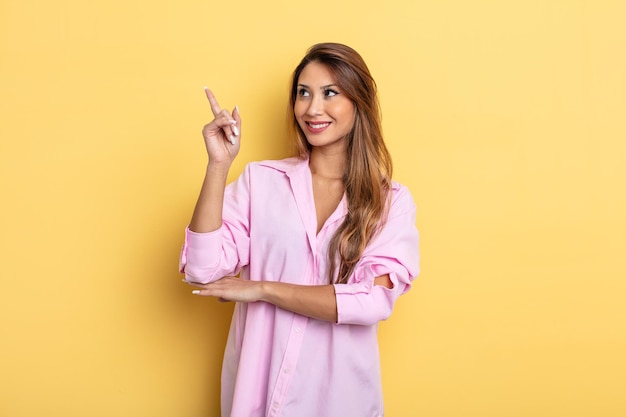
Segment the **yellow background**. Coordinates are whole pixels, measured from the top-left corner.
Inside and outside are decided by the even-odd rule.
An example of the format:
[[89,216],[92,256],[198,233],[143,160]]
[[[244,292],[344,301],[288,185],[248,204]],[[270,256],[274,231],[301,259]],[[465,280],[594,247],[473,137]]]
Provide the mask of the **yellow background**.
[[0,4],[0,416],[39,416],[217,416],[219,407],[219,368],[232,306],[193,296],[177,274],[178,251],[201,181],[206,158],[200,131],[211,115],[201,87],[210,85],[224,106],[239,105],[244,121],[244,146],[231,175],[233,180],[247,161],[287,156],[288,150],[284,124],[288,77],[308,46],[321,41],[347,42],[364,56],[379,85],[386,137],[395,162],[395,178],[410,187],[419,206],[418,225],[422,234],[422,273],[411,292],[400,300],[392,318],[379,327],[387,414],[393,417],[626,416],[626,79],[626,7],[622,1],[463,1],[242,1],[2,0]]

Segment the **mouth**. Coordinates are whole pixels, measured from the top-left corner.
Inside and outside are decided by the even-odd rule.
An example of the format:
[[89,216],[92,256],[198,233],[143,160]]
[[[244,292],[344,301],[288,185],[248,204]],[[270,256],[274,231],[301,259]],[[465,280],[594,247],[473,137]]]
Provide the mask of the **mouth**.
[[332,123],[328,122],[305,122],[308,130],[312,133],[320,133],[324,131]]

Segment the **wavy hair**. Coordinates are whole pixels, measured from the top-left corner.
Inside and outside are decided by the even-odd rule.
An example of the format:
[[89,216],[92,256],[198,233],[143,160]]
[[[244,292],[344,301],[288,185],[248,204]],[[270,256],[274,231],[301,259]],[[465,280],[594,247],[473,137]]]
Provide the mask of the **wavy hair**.
[[[329,281],[337,273],[336,283],[347,283],[349,278],[367,245],[380,229],[385,221],[391,193],[392,161],[383,139],[381,124],[381,116],[376,84],[361,56],[354,50],[346,45],[335,43],[320,43],[311,47],[295,70],[292,77],[288,113],[289,126],[296,139],[296,155],[303,159],[308,157],[312,148],[297,121],[293,110],[296,101],[298,81],[302,71],[311,62],[323,64],[331,71],[343,93],[355,104],[355,118],[354,125],[347,138],[347,161],[343,181],[348,204],[348,212],[343,222],[331,239],[329,247]],[[337,258],[340,262],[337,269]]]

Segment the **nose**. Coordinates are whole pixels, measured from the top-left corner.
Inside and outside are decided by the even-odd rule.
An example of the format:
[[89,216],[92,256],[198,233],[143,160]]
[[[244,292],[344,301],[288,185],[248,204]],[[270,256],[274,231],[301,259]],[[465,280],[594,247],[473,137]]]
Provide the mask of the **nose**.
[[306,112],[308,116],[317,116],[323,114],[323,97],[317,94],[312,96],[310,102],[309,100],[309,105]]

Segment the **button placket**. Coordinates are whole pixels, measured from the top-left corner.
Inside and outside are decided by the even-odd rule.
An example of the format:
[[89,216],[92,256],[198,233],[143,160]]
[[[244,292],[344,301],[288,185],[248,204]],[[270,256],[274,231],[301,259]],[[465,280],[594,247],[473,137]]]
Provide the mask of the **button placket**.
[[271,401],[271,406],[268,414],[273,417],[278,416],[282,405],[286,397],[292,376],[294,370],[300,353],[303,340],[304,330],[308,321],[307,317],[294,314],[294,317],[291,328],[291,333],[288,340],[281,366],[278,372],[278,376]]

